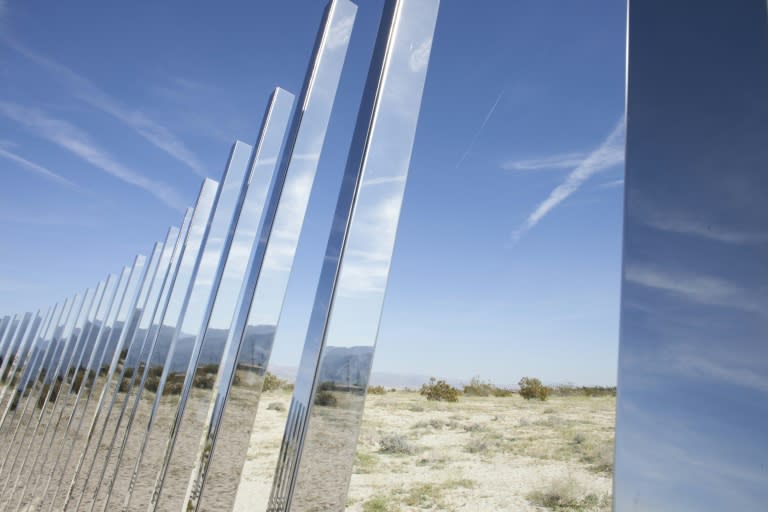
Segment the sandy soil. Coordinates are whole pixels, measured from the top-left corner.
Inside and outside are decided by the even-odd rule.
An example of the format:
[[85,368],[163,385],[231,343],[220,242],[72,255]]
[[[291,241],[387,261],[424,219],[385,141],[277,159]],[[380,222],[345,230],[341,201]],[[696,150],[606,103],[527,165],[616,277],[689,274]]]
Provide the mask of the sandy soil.
[[[610,511],[613,430],[615,400],[611,397],[554,397],[545,402],[523,400],[518,394],[508,397],[462,397],[458,403],[430,402],[413,390],[368,395],[346,504],[349,511],[374,512],[424,510],[468,511],[487,510],[534,511]],[[245,457],[245,466],[235,500],[235,511],[265,510],[291,395],[286,391],[270,391],[261,396],[248,454],[217,452],[218,466],[203,499],[204,510],[221,510],[223,495],[230,504],[238,472],[235,462]],[[340,409],[317,407],[311,434],[327,441],[315,443],[315,449],[331,457],[349,448],[350,436],[328,435],[337,432]],[[308,471],[303,487],[321,486],[339,474]],[[316,498],[310,503],[294,503],[294,509],[300,512],[329,509]],[[252,399],[234,409],[242,426],[251,415]],[[172,471],[168,476],[180,490],[190,475],[184,471]],[[53,500],[51,489],[46,497],[36,496],[30,509]],[[140,485],[153,485],[155,468],[146,467],[143,475],[153,475]],[[70,441],[75,449],[82,449],[84,431]],[[147,419],[143,403],[136,418],[140,425]],[[47,475],[53,469],[51,460],[41,470]],[[63,488],[53,502],[60,507]],[[90,403],[86,415],[89,421],[93,411]],[[107,438],[99,453],[105,453]],[[202,409],[202,401],[191,410]],[[217,491],[223,491],[222,498],[217,500]],[[78,458],[73,456],[68,471]],[[151,402],[149,392],[143,401]],[[116,485],[118,495],[124,489]],[[329,504],[338,498],[330,496]],[[130,445],[128,451],[139,447]]]
[[[367,512],[426,510],[474,511],[481,510],[533,511],[537,510],[610,511],[611,478],[615,400],[611,397],[591,398],[584,397],[550,398],[547,402],[526,401],[516,395],[509,397],[462,397],[458,403],[430,402],[416,392],[397,391],[368,396],[347,503],[347,510]],[[262,510],[267,500],[286,413],[276,409],[288,406],[290,395],[285,392],[264,393],[253,438],[261,440],[251,444],[235,507],[235,511]],[[301,511],[316,508],[303,504]],[[338,438],[327,436],[330,442],[339,442]]]

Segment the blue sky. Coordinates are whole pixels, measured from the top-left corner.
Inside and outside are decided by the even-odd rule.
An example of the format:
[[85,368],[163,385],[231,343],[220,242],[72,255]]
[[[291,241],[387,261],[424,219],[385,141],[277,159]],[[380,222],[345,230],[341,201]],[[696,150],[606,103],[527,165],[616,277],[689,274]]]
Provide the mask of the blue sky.
[[[551,382],[614,384],[617,352],[623,162],[625,3],[620,1],[490,0],[472,3],[444,0],[437,27],[373,371],[433,375],[466,380],[474,375],[511,385],[525,374]],[[298,93],[325,1],[233,2],[216,6],[184,3],[107,5],[93,0],[67,4],[0,0],[0,312],[6,314],[36,309],[84,288],[131,262],[136,251],[148,254],[170,225],[180,223],[184,207],[193,202],[203,176],[219,179],[234,139],[253,144],[270,91],[277,85]],[[374,0],[361,5],[297,255],[273,356],[275,363],[296,366],[382,3]]]

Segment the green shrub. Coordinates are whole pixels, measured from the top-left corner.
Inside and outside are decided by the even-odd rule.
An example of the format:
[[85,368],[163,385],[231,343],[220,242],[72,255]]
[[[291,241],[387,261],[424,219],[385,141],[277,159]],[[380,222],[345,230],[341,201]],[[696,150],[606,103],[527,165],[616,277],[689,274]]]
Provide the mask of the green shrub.
[[315,397],[314,404],[320,406],[334,406],[337,404],[337,400],[335,396],[329,391],[322,390],[318,391]]
[[547,400],[551,389],[543,385],[539,379],[535,378],[523,377],[519,382],[519,392],[521,396],[527,400],[530,400],[535,398],[543,401]]
[[423,385],[420,391],[421,396],[426,396],[427,400],[438,401],[457,402],[459,399],[459,390],[449,384],[444,380],[437,380],[436,378],[432,377],[428,383]]
[[368,389],[368,393],[370,394],[379,395],[383,395],[387,393],[386,389],[382,386],[369,386]]
[[145,389],[146,389],[151,392],[157,392],[159,386],[160,380],[161,379],[157,376],[152,376],[148,377],[145,383]]

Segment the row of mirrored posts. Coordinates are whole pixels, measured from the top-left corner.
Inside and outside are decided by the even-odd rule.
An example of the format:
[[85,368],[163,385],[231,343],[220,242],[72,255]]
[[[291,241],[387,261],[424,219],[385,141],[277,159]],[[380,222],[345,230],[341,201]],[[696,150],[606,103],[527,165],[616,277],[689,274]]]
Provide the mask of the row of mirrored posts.
[[[0,326],[2,363],[0,491],[2,510],[232,510],[251,439],[258,403],[296,249],[358,7],[349,0],[332,0],[326,8],[302,89],[297,97],[278,87],[271,96],[255,144],[234,143],[220,181],[204,180],[195,204],[148,256],[139,255],[118,274],[45,310],[3,318]],[[384,8],[344,173],[271,491],[247,505],[252,510],[339,510],[344,509],[385,288],[440,0],[387,0]],[[313,414],[312,401],[320,382],[334,382],[334,393],[346,395],[331,417]],[[332,461],[325,442],[341,435],[346,441],[335,445]],[[343,377],[339,372],[339,360],[346,362]]]
[[[206,179],[195,204],[148,256],[139,256],[120,273],[46,310],[0,319],[0,451],[0,508],[60,510],[231,510],[238,491],[263,381],[295,251],[356,12],[350,0],[333,0],[326,11],[304,86],[297,99],[279,88],[272,96],[254,147],[238,142],[233,146],[221,183]],[[768,181],[764,165],[768,158],[768,15],[765,1],[641,0],[629,4],[626,189],[614,494],[615,511],[763,511],[768,500],[768,344],[768,234]],[[438,7],[438,0],[391,0],[386,3],[337,204],[271,490],[247,506],[253,510],[340,510],[344,508],[375,340]],[[344,398],[319,415],[312,400],[321,381]]]

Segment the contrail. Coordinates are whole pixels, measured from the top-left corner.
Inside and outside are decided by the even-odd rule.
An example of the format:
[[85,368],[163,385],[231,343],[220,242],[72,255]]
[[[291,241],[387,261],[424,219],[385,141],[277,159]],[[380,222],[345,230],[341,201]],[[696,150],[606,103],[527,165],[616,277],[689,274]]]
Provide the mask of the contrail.
[[469,146],[457,162],[455,168],[458,169],[471,152],[476,142],[493,114],[506,91],[506,85],[501,91],[485,117],[479,128],[471,140]]

